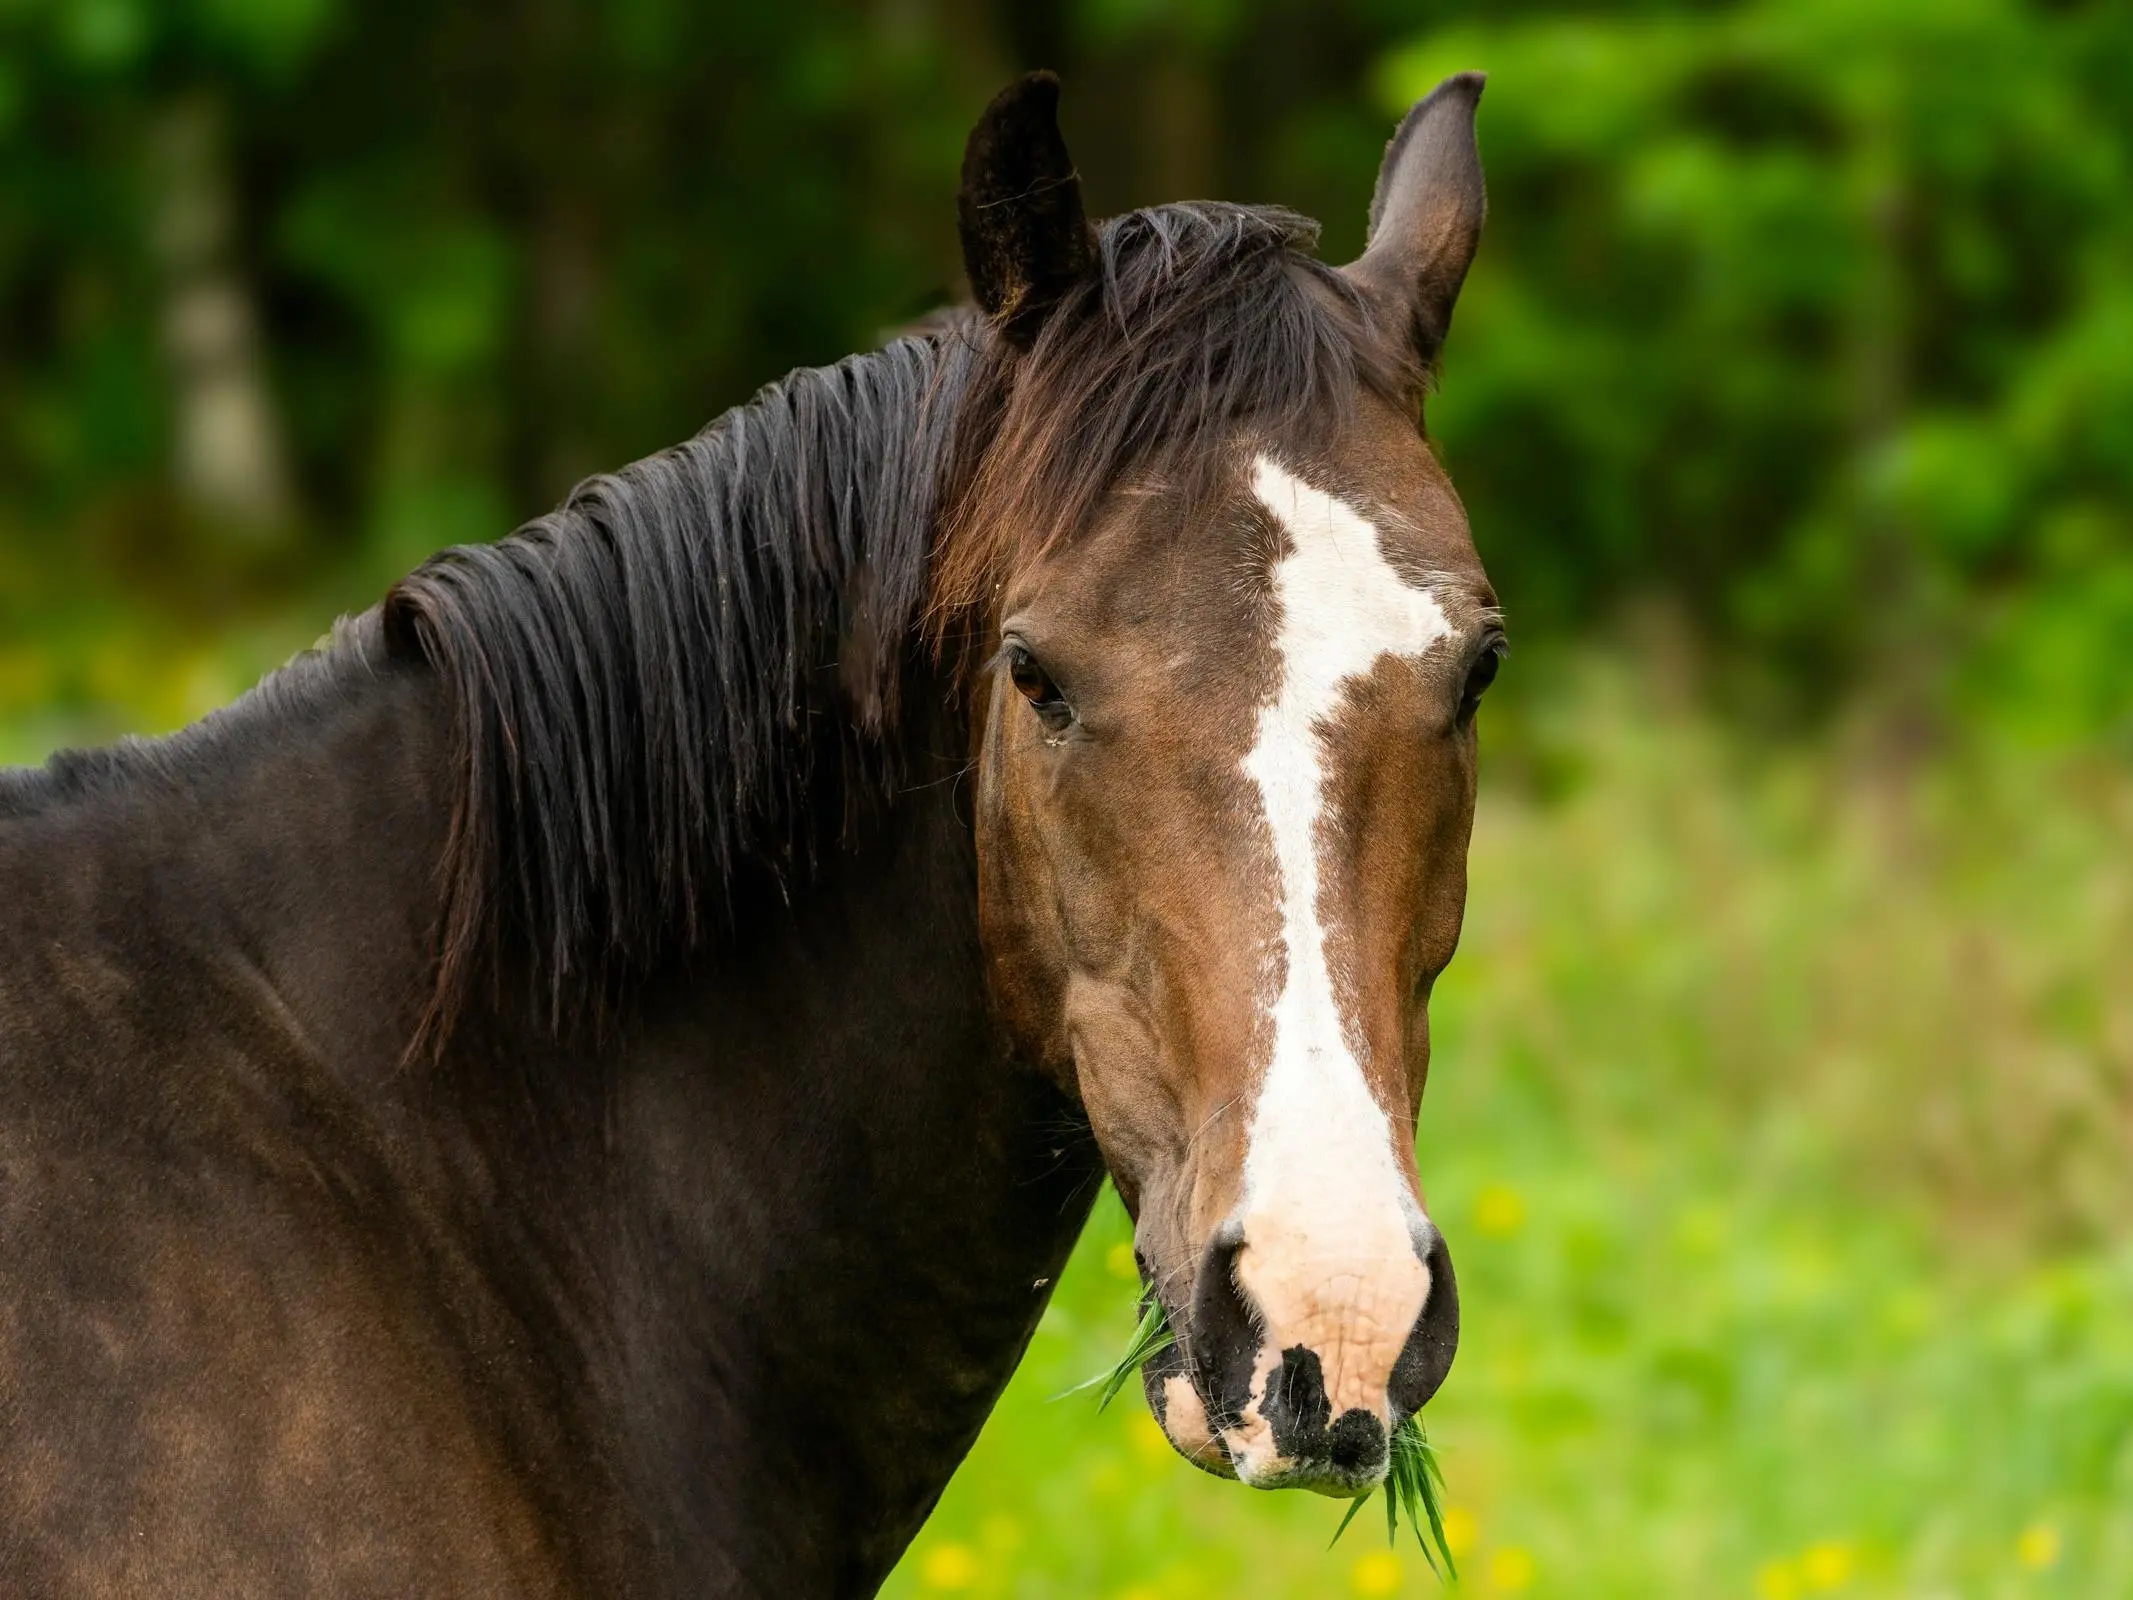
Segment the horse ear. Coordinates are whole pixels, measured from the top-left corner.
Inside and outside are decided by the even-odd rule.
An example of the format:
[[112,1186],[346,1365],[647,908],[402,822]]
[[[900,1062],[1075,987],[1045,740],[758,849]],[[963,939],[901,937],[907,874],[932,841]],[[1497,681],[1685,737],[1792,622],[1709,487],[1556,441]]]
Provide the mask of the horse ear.
[[1410,340],[1417,355],[1426,366],[1434,361],[1449,329],[1453,308],[1479,239],[1487,206],[1474,122],[1486,75],[1469,71],[1446,79],[1410,110],[1388,146],[1372,199],[1368,243],[1362,256],[1343,270]]
[[1095,238],[1084,213],[1079,179],[1057,124],[1058,78],[1050,72],[1034,72],[1009,85],[988,105],[966,144],[958,206],[965,265],[977,302],[1014,344],[1027,349],[1058,298],[1095,262]]

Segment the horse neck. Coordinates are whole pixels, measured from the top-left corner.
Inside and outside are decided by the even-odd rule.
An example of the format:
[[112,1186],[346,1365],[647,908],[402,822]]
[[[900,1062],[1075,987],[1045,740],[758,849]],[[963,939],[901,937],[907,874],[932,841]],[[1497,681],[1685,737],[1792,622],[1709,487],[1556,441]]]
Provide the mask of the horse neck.
[[[19,930],[39,947],[158,975],[157,1042],[180,1056],[220,1028],[246,1059],[255,1056],[346,1087],[381,1076],[403,1049],[429,961],[435,866],[446,832],[447,712],[423,673],[350,654],[299,662],[245,700],[166,741],[55,757],[48,773],[0,774],[0,851],[0,894],[28,907]],[[89,1009],[85,1029],[112,1022],[105,1010]]]
[[1009,1058],[990,1015],[977,928],[973,835],[958,806],[968,738],[940,682],[907,685],[901,793],[803,877],[756,876],[736,885],[735,933],[641,989],[589,1060],[521,1035],[500,1053],[475,1030],[463,1055],[511,1058],[507,1077],[534,1086],[481,1141],[515,1218],[540,1217],[536,1250],[557,1287],[555,1368],[583,1364],[582,1446],[606,1463],[628,1543],[663,1552],[654,1589],[776,1594],[872,1592],[929,1512],[1018,1362],[1092,1201],[1101,1169],[1080,1113],[1049,1082]]

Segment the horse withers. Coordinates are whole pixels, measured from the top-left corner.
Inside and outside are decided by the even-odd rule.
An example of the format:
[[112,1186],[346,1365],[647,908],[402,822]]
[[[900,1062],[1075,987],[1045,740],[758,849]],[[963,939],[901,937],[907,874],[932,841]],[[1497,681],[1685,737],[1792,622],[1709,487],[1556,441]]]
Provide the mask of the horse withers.
[[977,309],[835,367],[795,373],[681,446],[602,478],[499,544],[446,551],[234,706],[167,740],[72,754],[0,785],[0,1593],[42,1594],[871,1594],[926,1516],[1014,1368],[1106,1170],[1133,1211],[1143,1275],[1179,1340],[1146,1374],[1151,1406],[1188,1458],[1248,1483],[1357,1494],[1383,1481],[1390,1433],[1442,1382],[1457,1339],[1457,1289],[1412,1156],[1432,983],[1457,942],[1474,790],[1474,710],[1504,648],[1499,613],[1419,411],[1483,218],[1471,74],[1417,105],[1387,151],[1361,259],[1328,268],[1291,213],[1197,202],[1088,223],[1044,75],[996,99],[970,139],[959,212]]

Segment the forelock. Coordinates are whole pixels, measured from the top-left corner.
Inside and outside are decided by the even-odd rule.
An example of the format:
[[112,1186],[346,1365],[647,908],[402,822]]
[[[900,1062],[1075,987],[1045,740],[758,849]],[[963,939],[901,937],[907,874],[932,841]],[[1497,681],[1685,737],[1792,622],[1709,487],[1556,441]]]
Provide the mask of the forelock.
[[1385,336],[1350,280],[1312,256],[1317,224],[1284,209],[1188,202],[1130,212],[1102,226],[1093,270],[1067,291],[1026,353],[1004,340],[989,340],[965,404],[933,567],[932,622],[937,637],[969,625],[1007,573],[1086,525],[1099,499],[1129,476],[1156,476],[1192,500],[1216,485],[1240,429],[1297,451],[1313,451],[1344,427],[1364,389],[1411,408],[1423,381],[1400,341]]

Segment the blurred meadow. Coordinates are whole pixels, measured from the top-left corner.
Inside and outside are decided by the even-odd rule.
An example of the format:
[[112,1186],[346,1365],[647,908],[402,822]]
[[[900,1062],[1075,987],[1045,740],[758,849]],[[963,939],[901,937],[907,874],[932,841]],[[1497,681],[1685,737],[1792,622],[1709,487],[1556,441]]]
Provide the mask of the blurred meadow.
[[[1516,655],[1488,706],[1466,939],[1437,993],[1421,1170],[1462,1275],[1463,1352],[1427,1420],[1446,1472],[1464,1593],[1545,1597],[2133,1595],[2133,277],[2133,7],[1978,0],[1772,0],[1575,7],[1465,0],[792,0],[782,5],[570,0],[0,0],[0,761],[183,722],[230,697],[437,546],[501,535],[591,472],[669,445],[789,366],[829,361],[959,293],[952,193],[963,133],[989,93],[1023,66],[1061,69],[1067,132],[1099,211],[1198,195],[1282,203],[1322,218],[1330,258],[1354,255],[1379,151],[1400,110],[1450,69],[1490,71],[1480,124],[1493,210],[1428,417],[1509,611]],[[1435,1580],[1367,1514],[1329,1551],[1338,1506],[1215,1483],[1173,1458],[1133,1395],[1103,1414],[1058,1392],[1110,1364],[1134,1325],[1127,1224],[1108,1197],[996,1418],[891,1584],[891,1595],[1126,1600],[1429,1593]]]

